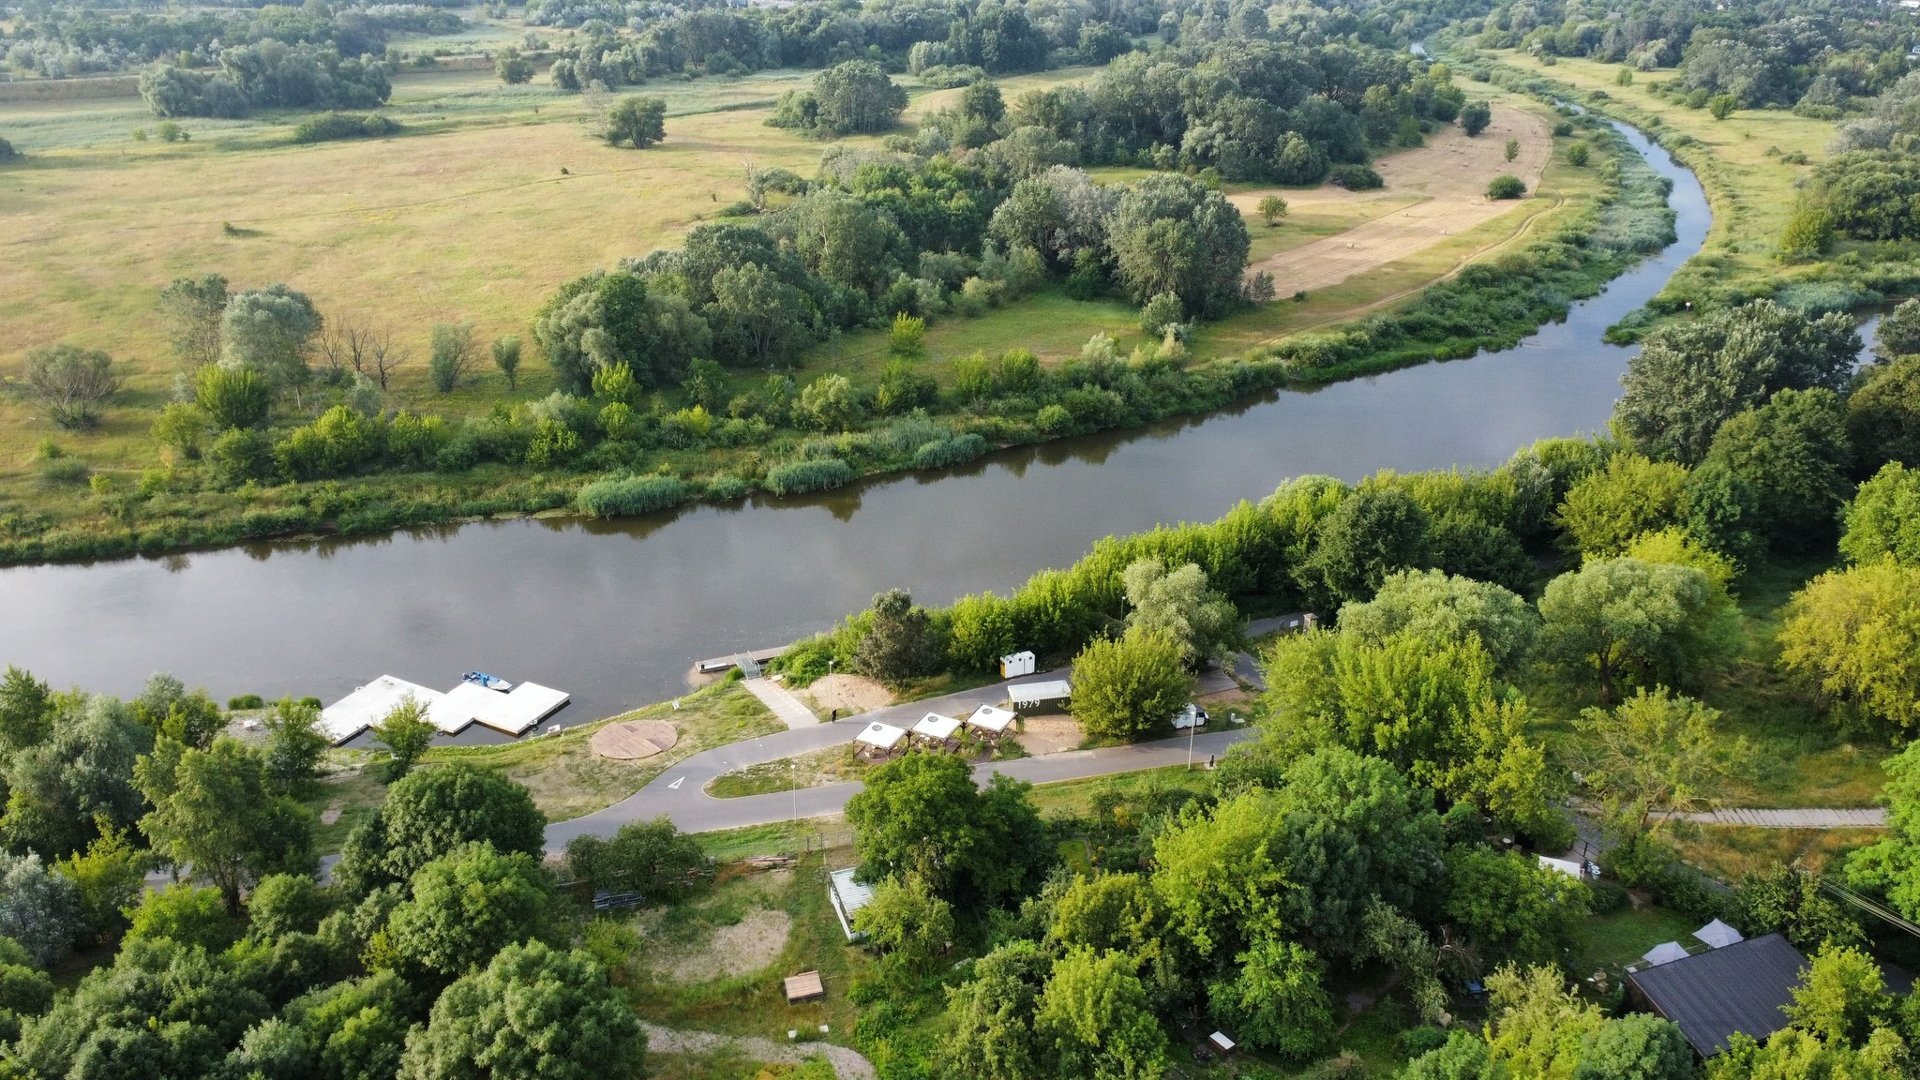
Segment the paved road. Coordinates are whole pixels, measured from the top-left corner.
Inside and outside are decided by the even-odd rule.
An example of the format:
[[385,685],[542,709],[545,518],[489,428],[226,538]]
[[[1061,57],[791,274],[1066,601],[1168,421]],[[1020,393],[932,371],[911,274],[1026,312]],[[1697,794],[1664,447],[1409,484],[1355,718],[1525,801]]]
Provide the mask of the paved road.
[[[981,704],[1005,704],[1008,683],[1066,677],[1067,668],[868,712],[849,719],[771,734],[697,753],[676,764],[632,796],[591,815],[548,825],[545,847],[559,851],[576,835],[610,835],[624,824],[666,816],[685,832],[714,831],[838,814],[861,785],[853,782],[743,798],[716,799],[706,794],[705,785],[723,774],[848,742],[870,722],[877,720],[908,728],[928,711],[962,718]],[[996,773],[1040,784],[1180,764],[1187,760],[1188,739],[1179,737],[1155,742],[976,765],[975,776],[983,784]],[[1200,762],[1251,734],[1245,727],[1196,735],[1192,752]]]
[[1716,825],[1739,825],[1770,828],[1819,830],[1845,828],[1885,828],[1888,823],[1887,809],[1883,808],[1825,809],[1774,809],[1724,808],[1719,810],[1682,815],[1687,821]]

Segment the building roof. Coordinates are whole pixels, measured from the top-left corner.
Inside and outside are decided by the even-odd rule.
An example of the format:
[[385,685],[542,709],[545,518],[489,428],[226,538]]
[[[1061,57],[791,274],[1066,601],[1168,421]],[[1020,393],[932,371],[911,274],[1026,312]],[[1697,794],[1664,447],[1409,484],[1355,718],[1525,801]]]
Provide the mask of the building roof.
[[852,924],[854,915],[872,901],[872,893],[870,887],[855,880],[857,868],[850,867],[830,872],[830,898],[847,940],[854,940],[859,936]]
[[1707,1058],[1725,1049],[1731,1036],[1739,1032],[1761,1041],[1787,1024],[1783,1008],[1788,1005],[1807,961],[1780,934],[1768,934],[1626,975],[1629,983],[1641,993],[1656,1012],[1677,1025],[1696,1052]]
[[1066,680],[1046,680],[1037,682],[1009,685],[1008,690],[1011,700],[1017,705],[1025,703],[1038,703],[1071,698],[1071,683]]

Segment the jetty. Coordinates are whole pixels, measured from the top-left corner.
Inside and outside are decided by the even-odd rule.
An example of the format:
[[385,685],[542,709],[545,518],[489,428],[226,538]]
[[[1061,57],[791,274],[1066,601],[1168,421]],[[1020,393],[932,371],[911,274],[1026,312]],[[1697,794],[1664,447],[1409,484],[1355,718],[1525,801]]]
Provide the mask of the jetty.
[[753,650],[745,650],[725,656],[701,660],[696,663],[695,670],[700,675],[716,674],[738,667],[744,670],[750,676],[756,675],[758,666],[766,663],[784,654],[791,646],[782,646]]
[[321,711],[320,729],[337,747],[384,720],[409,698],[425,706],[425,717],[444,735],[453,735],[475,723],[518,737],[571,702],[569,693],[528,681],[521,681],[505,693],[465,680],[445,693],[390,675],[382,675]]

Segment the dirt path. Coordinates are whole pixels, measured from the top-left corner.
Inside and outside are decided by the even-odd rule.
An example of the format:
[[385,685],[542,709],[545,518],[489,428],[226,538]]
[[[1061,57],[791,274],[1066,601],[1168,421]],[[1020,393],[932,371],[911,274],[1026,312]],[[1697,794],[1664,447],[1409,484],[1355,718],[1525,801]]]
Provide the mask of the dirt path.
[[819,1042],[782,1043],[760,1037],[739,1037],[707,1032],[673,1029],[642,1021],[642,1025],[647,1034],[649,1050],[670,1053],[709,1053],[729,1046],[754,1061],[797,1064],[815,1056],[823,1057],[831,1064],[840,1080],[874,1080],[877,1074],[871,1062],[858,1052],[848,1048]]
[[[1472,139],[1453,126],[1430,138],[1426,146],[1381,159],[1377,166],[1389,194],[1421,194],[1423,200],[1342,233],[1282,252],[1249,268],[1249,273],[1264,271],[1273,274],[1277,296],[1321,289],[1415,253],[1474,228],[1513,209],[1519,203],[1489,200],[1483,192],[1492,178],[1506,172],[1522,178],[1530,193],[1536,188],[1553,149],[1547,120],[1536,113],[1495,105],[1489,128]],[[1505,143],[1515,137],[1521,145],[1518,157],[1510,163],[1504,159]],[[1236,195],[1233,201],[1253,206],[1265,191]],[[1306,197],[1319,199],[1325,188]]]

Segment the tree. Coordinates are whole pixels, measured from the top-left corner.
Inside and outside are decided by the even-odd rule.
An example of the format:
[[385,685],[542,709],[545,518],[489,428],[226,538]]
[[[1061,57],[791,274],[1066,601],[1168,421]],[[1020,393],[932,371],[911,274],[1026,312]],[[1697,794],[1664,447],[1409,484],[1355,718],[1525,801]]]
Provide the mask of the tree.
[[1780,864],[1742,878],[1736,891],[1729,920],[1753,935],[1781,932],[1792,945],[1807,952],[1827,944],[1860,945],[1866,941],[1861,926],[1850,910],[1825,893],[1820,875],[1795,864]]
[[1845,865],[1846,880],[1855,888],[1871,889],[1885,897],[1894,909],[1909,918],[1920,916],[1920,742],[1910,742],[1905,749],[1881,762],[1888,779],[1880,797],[1888,809],[1888,836],[1850,854]]
[[1050,955],[1031,939],[1015,938],[974,961],[973,978],[950,991],[948,1014],[953,1020],[952,1034],[942,1043],[941,1054],[958,1073],[984,1080],[1028,1080],[1045,1074],[1042,1065],[1045,1055],[1034,1030],[1034,1014],[1053,961]]
[[192,371],[218,361],[222,346],[222,320],[229,297],[227,278],[218,274],[206,274],[197,278],[185,277],[175,278],[159,294],[159,309],[170,324],[170,341],[183,367]]
[[780,99],[770,123],[776,126],[796,127],[825,137],[881,131],[893,126],[907,104],[907,93],[892,81],[881,66],[872,60],[849,60],[817,73],[809,90],[799,93],[790,91]]
[[1715,120],[1724,120],[1730,117],[1739,107],[1739,100],[1730,94],[1721,94],[1713,97],[1709,102],[1709,111]]
[[1517,177],[1507,174],[1502,174],[1494,178],[1487,186],[1486,195],[1489,200],[1510,200],[1522,198],[1527,190],[1524,182]]
[[107,353],[97,350],[86,350],[65,343],[28,350],[21,379],[8,381],[9,388],[26,404],[42,410],[59,427],[76,430],[90,428],[98,422],[101,408],[121,389],[121,379],[114,373],[112,359]]
[[1476,137],[1489,126],[1491,119],[1491,108],[1486,101],[1476,101],[1468,103],[1461,108],[1458,120],[1464,132],[1470,137]]
[[86,930],[85,912],[79,891],[70,879],[49,869],[36,854],[16,855],[0,853],[0,935],[17,942],[28,951],[37,967],[48,968],[60,961]]
[[245,886],[273,872],[312,870],[312,823],[306,810],[290,798],[269,794],[263,755],[234,739],[221,737],[207,750],[196,750],[165,739],[135,765],[133,781],[154,809],[139,823],[157,853],[222,891],[228,911],[237,915]]
[[1579,1049],[1579,1061],[1572,1074],[1572,1080],[1692,1080],[1698,1075],[1692,1050],[1678,1026],[1667,1020],[1649,1014],[1633,1014],[1609,1020],[1584,1036]]
[[1126,620],[1128,629],[1173,640],[1179,647],[1184,664],[1194,669],[1204,662],[1220,661],[1231,656],[1239,638],[1240,615],[1224,595],[1210,587],[1205,573],[1198,564],[1188,563],[1170,569],[1158,559],[1148,558],[1129,563],[1121,576],[1130,611]]
[[1269,228],[1275,227],[1288,211],[1288,205],[1285,199],[1277,195],[1268,195],[1261,198],[1257,205],[1257,210]]
[[1850,318],[1840,312],[1810,319],[1765,299],[1652,331],[1629,362],[1615,416],[1617,428],[1638,450],[1656,459],[1670,459],[1691,465],[1703,460],[1720,425],[1746,409],[1758,407],[1779,390],[1823,388],[1839,392],[1846,387],[1858,358],[1861,345]]
[[1500,669],[1511,671],[1530,656],[1540,636],[1540,617],[1521,597],[1500,586],[1448,574],[1439,570],[1405,570],[1386,577],[1370,602],[1348,602],[1339,610],[1339,630],[1369,644],[1381,644],[1394,634],[1405,633],[1436,644],[1463,644],[1476,641]]
[[1622,554],[1629,543],[1640,534],[1678,523],[1688,480],[1688,469],[1674,462],[1656,462],[1636,453],[1620,452],[1609,456],[1604,467],[1574,482],[1557,512],[1558,525],[1565,530],[1577,551],[1588,558],[1610,557]]
[[865,788],[848,801],[845,815],[855,831],[855,845],[862,880],[873,882],[911,872],[920,874],[940,896],[967,904],[992,903],[1021,893],[1033,880],[1045,856],[1037,848],[1042,825],[1027,796],[1031,786],[997,777],[984,790],[975,786],[968,765],[951,755],[911,752],[868,773]]
[[1589,144],[1584,141],[1575,141],[1567,146],[1566,153],[1566,159],[1569,165],[1576,167],[1584,167],[1589,164],[1591,157],[1591,150]]
[[810,427],[825,432],[845,431],[859,421],[862,408],[858,393],[846,376],[835,372],[820,376],[803,388],[794,407],[795,418],[804,422]]
[[456,388],[476,358],[478,349],[474,324],[469,321],[454,323],[438,323],[432,327],[429,366],[430,380],[435,389],[442,394],[450,393]]
[[1920,469],[1910,470],[1898,462],[1891,462],[1859,487],[1852,501],[1843,512],[1844,531],[1839,543],[1840,552],[1854,563],[1863,564],[1889,560],[1905,566],[1920,567]]
[[240,934],[232,914],[226,908],[219,890],[212,888],[179,886],[161,891],[146,891],[131,911],[127,939],[133,941],[167,940],[185,946],[196,946],[215,954],[231,944]]
[[388,750],[389,756],[387,779],[391,783],[407,775],[421,755],[430,747],[439,730],[427,717],[427,707],[409,695],[372,728],[373,739]]
[[1865,1042],[1874,1029],[1892,1020],[1894,999],[1886,990],[1883,974],[1877,961],[1854,946],[1822,946],[1811,958],[1811,962],[1785,1011],[1793,1025],[1834,1044],[1855,1045]]
[[1251,243],[1243,217],[1220,193],[1184,176],[1154,173],[1128,188],[1119,198],[1108,229],[1108,247],[1115,264],[1115,280],[1136,306],[1164,292],[1178,296],[1186,312],[1199,317],[1214,317],[1241,303],[1241,281]]
[[218,429],[244,429],[259,426],[267,419],[272,403],[273,388],[265,377],[251,368],[208,365],[199,371],[195,379],[196,401]]
[[522,356],[521,339],[514,335],[507,335],[496,339],[491,345],[491,354],[495,365],[507,380],[510,391],[517,388],[517,376]]
[[771,368],[789,365],[796,351],[812,340],[819,315],[812,301],[802,290],[782,280],[776,272],[753,262],[720,270],[712,279],[713,301],[705,306],[707,317],[714,330],[716,345],[724,350],[722,358]]
[[323,319],[309,297],[283,284],[274,284],[263,289],[239,292],[229,300],[223,313],[222,334],[224,343],[223,364],[251,368],[260,373],[277,392],[300,389],[312,375],[307,362],[311,343],[323,327]]
[[926,972],[952,942],[954,923],[951,906],[936,894],[923,876],[910,872],[904,875],[886,878],[874,887],[871,900],[854,915],[854,926],[893,963],[911,974]]
[[1779,634],[1781,667],[1819,695],[1822,703],[1853,724],[1890,724],[1905,731],[1920,725],[1920,568],[1882,562],[1821,574],[1791,598]]
[[1295,1063],[1310,1060],[1324,1049],[1335,1026],[1332,1000],[1323,985],[1324,968],[1314,951],[1296,943],[1267,937],[1236,958],[1236,971],[1209,984],[1208,1001],[1211,1014],[1229,1025],[1237,1038],[1246,1045],[1272,1051]]
[[51,732],[56,711],[51,690],[47,683],[37,680],[26,670],[10,665],[0,680],[0,742],[7,751],[16,751],[43,742]]
[[1171,1064],[1165,1035],[1148,1005],[1145,990],[1125,956],[1082,948],[1071,951],[1056,962],[1040,998],[1033,1020],[1037,1038],[1055,1063],[1051,1075],[1082,1077],[1092,1080],[1134,1080],[1162,1075]]
[[1494,1060],[1486,1042],[1468,1031],[1456,1028],[1441,1046],[1413,1059],[1400,1075],[1402,1080],[1506,1080],[1510,1075],[1503,1064]]
[[138,721],[124,704],[108,696],[62,695],[49,738],[13,753],[5,768],[6,808],[0,831],[11,850],[36,852],[48,860],[82,851],[107,829],[131,829],[148,807],[133,781],[136,759],[153,748],[153,731]]
[[483,842],[463,845],[420,868],[408,884],[408,898],[393,909],[386,926],[368,949],[373,956],[390,961],[410,975],[410,981],[443,984],[481,967],[509,944],[536,940],[558,945],[561,938],[557,898],[551,877],[528,852],[502,854]]
[[489,1077],[538,1076],[552,1080],[636,1080],[644,1075],[646,1038],[622,991],[608,984],[605,970],[583,951],[560,952],[538,941],[506,947],[481,971],[458,979],[436,1000],[426,1025],[410,1031],[399,1076],[404,1080],[482,1080]]
[[911,596],[904,590],[892,589],[875,596],[868,614],[868,627],[856,646],[852,664],[855,669],[889,686],[897,687],[914,678],[932,673],[939,661],[941,653],[938,639],[928,612],[912,605]]
[[608,114],[605,139],[612,146],[628,145],[635,149],[643,149],[664,139],[665,100],[657,97],[628,96],[616,103]]
[[1296,572],[1301,584],[1328,606],[1370,598],[1391,574],[1425,565],[1430,555],[1428,539],[1429,520],[1425,511],[1405,492],[1391,487],[1365,486],[1343,500],[1314,530],[1311,552]]
[[1750,532],[1765,539],[1774,550],[1799,551],[1830,544],[1836,515],[1851,489],[1847,477],[1853,454],[1846,436],[1846,409],[1838,395],[1826,388],[1803,391],[1787,389],[1774,394],[1764,405],[1726,420],[1715,435],[1702,469],[1724,469],[1738,486],[1751,494],[1753,510]]
[[596,271],[563,285],[535,317],[533,335],[546,354],[562,389],[581,396],[588,392],[596,369],[626,362],[644,386],[653,387],[674,381],[688,358],[668,348],[654,299],[641,276],[623,271]]
[[348,896],[362,896],[382,884],[408,880],[422,866],[469,842],[487,841],[500,853],[539,853],[543,848],[545,821],[526,788],[497,773],[465,764],[452,764],[410,774],[390,786],[385,803],[371,819],[352,831],[334,877]]
[[506,85],[516,85],[530,82],[534,74],[533,63],[522,55],[518,49],[512,46],[504,46],[495,53],[495,75]]
[[1871,365],[1864,371],[1847,400],[1847,434],[1855,453],[1854,476],[1869,475],[1887,461],[1898,461],[1920,467],[1920,356],[1904,355],[1888,362]]
[[1516,852],[1499,852],[1483,847],[1456,846],[1447,853],[1448,883],[1445,910],[1448,921],[1480,947],[1480,955],[1504,962],[1547,965],[1560,959],[1573,943],[1588,914],[1589,889],[1582,881],[1540,866],[1534,857]]
[[1517,158],[1520,148],[1520,142],[1516,139],[1508,139],[1505,145],[1504,154],[1506,162],[1512,162]]
[[1607,822],[1627,837],[1658,828],[1673,815],[1697,811],[1716,804],[1727,778],[1727,756],[1739,748],[1729,747],[1716,730],[1718,711],[1662,688],[1650,693],[1643,689],[1613,709],[1587,708],[1575,724],[1580,737],[1576,750],[1586,785],[1600,802]]
[[123,910],[131,908],[146,891],[145,876],[152,860],[149,853],[133,844],[125,830],[110,827],[90,843],[84,853],[75,852],[55,862],[55,870],[74,884],[78,894],[86,932],[94,941],[106,940],[128,924]]
[[624,824],[610,839],[586,834],[571,840],[566,848],[568,867],[575,879],[588,882],[595,890],[640,892],[649,902],[671,902],[686,894],[695,880],[709,869],[709,861],[695,838],[680,833],[665,816],[650,821]]
[[1881,318],[1875,333],[1875,351],[1885,360],[1912,355],[1920,355],[1920,298],[1904,300]]
[[1543,618],[1543,653],[1570,669],[1588,668],[1597,679],[1602,702],[1613,701],[1619,681],[1632,678],[1644,684],[1680,680],[1718,665],[1737,645],[1737,618],[1704,573],[1691,567],[1645,563],[1633,558],[1595,560],[1550,582],[1538,605]]
[[247,909],[251,936],[257,940],[271,942],[290,934],[314,932],[330,909],[330,898],[311,877],[288,874],[269,875],[257,883],[248,898]]
[[331,745],[331,739],[319,729],[320,711],[311,704],[287,698],[276,703],[265,720],[267,734],[265,753],[267,774],[271,779],[284,783],[306,780],[315,774],[319,761]]
[[1131,628],[1119,639],[1095,638],[1075,658],[1073,668],[1073,713],[1088,737],[1128,741],[1166,730],[1174,715],[1188,700],[1193,684],[1180,643],[1163,632]]

